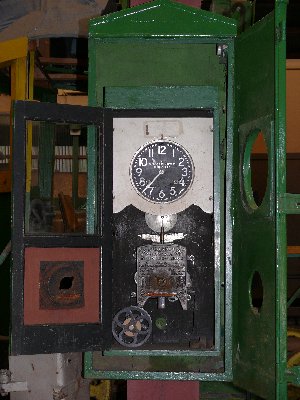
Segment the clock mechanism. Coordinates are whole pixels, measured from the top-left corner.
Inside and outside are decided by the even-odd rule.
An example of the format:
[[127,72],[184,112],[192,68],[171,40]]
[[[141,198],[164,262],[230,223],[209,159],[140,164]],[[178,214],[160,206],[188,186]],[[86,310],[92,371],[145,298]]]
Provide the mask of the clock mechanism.
[[[170,349],[177,344],[183,349],[196,348],[212,348],[214,341],[214,312],[215,296],[213,288],[214,282],[214,249],[213,242],[214,226],[211,201],[206,200],[213,197],[212,187],[208,185],[202,175],[204,171],[211,175],[213,168],[213,144],[209,122],[201,118],[194,120],[180,120],[184,133],[178,143],[169,124],[170,120],[161,119],[155,122],[142,118],[128,118],[114,123],[114,174],[113,178],[114,192],[114,261],[112,270],[113,282],[112,315],[112,332],[115,348],[120,349],[119,345],[126,348],[159,349],[163,345]],[[145,142],[145,137],[148,133],[153,140]],[[170,128],[166,139],[165,126]],[[123,143],[126,132],[127,144]],[[149,127],[145,132],[143,126]]]
[[180,144],[167,140],[156,140],[146,144],[137,151],[132,160],[130,170],[130,175],[132,184],[137,193],[146,200],[155,203],[170,203],[181,198],[190,189],[194,176],[194,167],[192,159],[188,152]]

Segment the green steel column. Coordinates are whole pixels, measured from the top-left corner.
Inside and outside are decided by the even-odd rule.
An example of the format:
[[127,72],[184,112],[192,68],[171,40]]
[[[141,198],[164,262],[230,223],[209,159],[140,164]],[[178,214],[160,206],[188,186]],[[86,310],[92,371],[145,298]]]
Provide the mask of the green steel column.
[[72,199],[74,208],[78,207],[78,185],[79,165],[79,136],[73,136],[72,153]]
[[54,168],[54,154],[55,132],[55,128],[56,128],[54,124],[43,123],[39,126],[41,127],[39,138],[39,192],[40,198],[45,199],[50,199],[52,194],[53,166]]

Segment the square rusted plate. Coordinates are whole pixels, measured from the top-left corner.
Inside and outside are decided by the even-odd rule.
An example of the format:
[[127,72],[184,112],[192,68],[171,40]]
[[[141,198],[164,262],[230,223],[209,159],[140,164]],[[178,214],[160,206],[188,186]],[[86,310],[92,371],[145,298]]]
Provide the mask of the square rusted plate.
[[100,251],[96,248],[36,248],[33,247],[25,249],[25,268],[24,291],[24,325],[51,324],[82,323],[91,323],[100,322],[99,318],[100,312],[99,300],[100,296],[100,276],[99,272],[100,258]]
[[44,309],[48,310],[53,309],[57,310],[62,309],[80,308],[84,306],[84,261],[40,261],[40,284],[39,297],[40,309]]

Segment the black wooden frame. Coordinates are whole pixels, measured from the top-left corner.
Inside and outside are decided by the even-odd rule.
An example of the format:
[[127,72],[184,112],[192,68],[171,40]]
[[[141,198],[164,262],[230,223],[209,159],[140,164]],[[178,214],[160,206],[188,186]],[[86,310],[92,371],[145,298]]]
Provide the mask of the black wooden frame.
[[[99,108],[41,103],[25,101],[16,101],[14,107],[13,173],[13,184],[12,207],[13,214],[12,251],[11,328],[11,355],[97,350],[109,349],[111,340],[111,276],[109,268],[102,268],[103,265],[110,266],[112,254],[111,247],[112,188],[112,120],[104,117],[103,109]],[[98,216],[98,225],[102,224],[101,234],[91,234],[43,235],[25,234],[24,225],[26,166],[26,121],[40,121],[84,124],[99,127],[102,132],[102,149],[103,163],[99,163],[98,180],[97,185],[101,192],[101,212]],[[101,323],[63,324],[24,326],[24,251],[26,247],[48,248],[61,247],[101,248],[99,267],[101,274],[99,285],[101,294],[100,299]],[[100,286],[103,281],[105,285]]]

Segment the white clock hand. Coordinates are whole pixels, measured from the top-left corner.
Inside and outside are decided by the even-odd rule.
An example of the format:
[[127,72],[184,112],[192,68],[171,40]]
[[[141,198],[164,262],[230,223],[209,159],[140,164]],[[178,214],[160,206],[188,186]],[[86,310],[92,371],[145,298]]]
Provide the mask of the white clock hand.
[[165,171],[161,169],[160,168],[159,172],[150,183],[146,186],[142,192],[143,194],[148,188],[152,188],[152,186],[151,186],[155,181],[158,177],[159,175],[164,174]]

